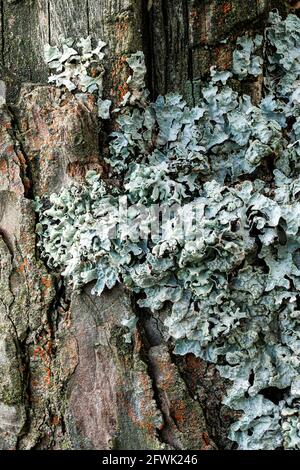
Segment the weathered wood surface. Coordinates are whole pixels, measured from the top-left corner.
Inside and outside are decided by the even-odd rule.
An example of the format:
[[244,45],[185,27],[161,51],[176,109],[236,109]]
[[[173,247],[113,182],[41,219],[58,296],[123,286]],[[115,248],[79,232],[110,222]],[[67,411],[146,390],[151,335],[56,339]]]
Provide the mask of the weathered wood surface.
[[285,1],[263,0],[247,0],[243,1],[231,0],[150,0],[151,8],[149,12],[149,19],[151,26],[152,85],[155,95],[177,89],[182,91],[189,102],[193,103],[194,99],[193,94],[197,95],[194,82],[208,75],[211,64],[223,69],[229,68],[236,38],[247,31],[261,31],[265,23],[266,16],[271,9],[275,7],[284,12],[287,6]]
[[[43,60],[43,52],[44,44],[49,42],[54,45],[58,43],[60,36],[77,39],[90,35],[95,38],[100,38],[109,44],[108,53],[108,77],[112,72],[116,77],[120,75],[125,66],[122,55],[142,48],[141,30],[142,6],[143,0],[25,0],[1,0],[1,44],[1,68],[0,77],[6,81],[9,89],[9,99],[14,101],[21,84],[27,82],[37,82],[46,83],[48,72]],[[109,80],[110,84],[114,86],[114,80]]]
[[155,95],[176,89],[182,90],[192,102],[192,81],[207,75],[211,64],[217,64],[222,68],[229,66],[234,42],[238,35],[250,29],[261,29],[267,12],[273,7],[286,10],[285,0],[246,0],[242,2],[235,0],[93,0],[1,0],[1,33],[0,37],[1,57],[1,78],[5,80],[9,86],[9,97],[14,100],[22,82],[38,82],[45,83],[47,78],[47,68],[43,61],[43,48],[45,43],[57,44],[60,36],[77,38],[89,35],[95,38],[100,38],[108,43],[108,78],[107,90],[115,93],[118,86],[115,80],[121,78],[124,68],[123,56],[138,49],[144,49],[148,59],[149,75],[149,83]]
[[[189,355],[184,358],[173,357],[161,321],[162,313],[155,318],[146,312],[137,312],[140,319],[132,345],[124,344],[122,318],[135,310],[127,293],[119,287],[97,299],[92,296],[89,287],[72,295],[61,283],[58,274],[51,272],[39,258],[36,242],[33,198],[46,192],[59,191],[71,178],[82,179],[89,168],[102,171],[100,154],[105,150],[105,129],[99,129],[92,96],[84,106],[69,93],[62,97],[60,91],[46,85],[47,71],[42,58],[43,44],[48,41],[55,44],[61,34],[76,38],[90,34],[109,42],[109,53],[105,91],[118,103],[122,93],[122,85],[128,73],[124,58],[130,53],[143,48],[147,57],[149,85],[154,95],[176,89],[181,90],[192,103],[196,94],[197,80],[206,75],[213,62],[224,68],[230,65],[233,40],[237,35],[247,30],[261,29],[265,15],[271,6],[285,8],[285,1],[253,0],[74,0],[1,0],[1,26],[0,43],[1,77],[8,84],[10,109],[0,109],[0,445],[0,449],[104,449],[166,448],[187,449],[233,448],[227,437],[228,428],[235,417],[222,403],[227,384],[221,380],[215,368]],[[261,90],[260,82],[250,85],[257,96]]]

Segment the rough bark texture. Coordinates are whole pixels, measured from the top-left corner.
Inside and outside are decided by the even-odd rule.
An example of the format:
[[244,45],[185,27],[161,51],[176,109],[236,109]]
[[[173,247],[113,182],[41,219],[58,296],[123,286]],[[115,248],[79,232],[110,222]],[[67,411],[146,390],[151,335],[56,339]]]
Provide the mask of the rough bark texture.
[[[196,96],[200,79],[207,74],[211,63],[225,69],[230,66],[233,43],[237,35],[249,30],[261,30],[266,13],[275,5],[285,10],[285,2],[262,0],[100,0],[1,0],[1,76],[8,88],[8,107],[0,111],[0,449],[7,449],[229,449],[233,444],[226,438],[228,428],[236,416],[221,404],[227,386],[214,368],[190,355],[184,358],[174,357],[162,325],[163,312],[156,318],[136,309],[128,293],[119,287],[99,298],[93,297],[89,286],[82,292],[70,293],[63,285],[57,273],[51,273],[40,259],[36,244],[33,198],[46,192],[59,191],[71,178],[82,179],[89,168],[102,172],[101,155],[105,148],[105,129],[99,128],[93,98],[82,104],[70,94],[63,98],[60,91],[46,84],[47,70],[42,59],[43,44],[49,40],[55,45],[60,34],[75,37],[91,35],[109,43],[109,59],[107,65],[106,92],[117,103],[121,99],[128,70],[124,59],[130,53],[144,48],[149,70],[148,82],[153,95],[179,89],[192,104]],[[136,310],[140,318],[132,345],[125,344],[123,337],[122,317]],[[255,81],[248,86],[254,98],[258,100],[261,90],[261,82]]]

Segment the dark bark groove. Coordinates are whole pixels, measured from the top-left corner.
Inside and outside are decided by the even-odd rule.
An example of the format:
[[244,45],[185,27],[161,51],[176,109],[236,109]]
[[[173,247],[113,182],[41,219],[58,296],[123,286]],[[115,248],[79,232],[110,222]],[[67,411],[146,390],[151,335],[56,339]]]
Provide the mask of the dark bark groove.
[[[58,191],[72,179],[81,180],[88,169],[102,170],[100,155],[107,146],[107,127],[99,127],[93,98],[83,108],[70,92],[62,98],[60,91],[46,85],[48,72],[43,60],[43,47],[46,42],[57,43],[60,34],[77,38],[88,35],[105,40],[109,44],[105,92],[116,104],[120,102],[123,85],[129,75],[125,60],[129,53],[144,49],[148,68],[148,83],[153,98],[162,93],[179,90],[192,105],[196,101],[200,80],[208,74],[210,66],[229,67],[235,39],[241,32],[261,30],[263,19],[271,7],[286,9],[286,2],[266,0],[124,0],[31,0],[9,1],[0,0],[0,43],[1,79],[5,81],[8,90],[7,99],[11,112],[0,108],[0,374],[0,449],[159,449],[164,448],[187,449],[230,449],[233,445],[227,438],[228,428],[236,416],[221,404],[227,384],[222,381],[214,367],[191,356],[180,358],[172,356],[172,346],[163,327],[164,311],[157,316],[135,309],[127,293],[119,287],[97,299],[90,294],[90,285],[82,291],[72,293],[62,285],[58,274],[48,269],[40,259],[36,244],[35,226],[36,220],[32,199],[47,192]],[[136,310],[139,317],[139,324],[131,345],[124,343],[122,320],[125,315],[131,316]],[[261,93],[261,83],[255,82],[248,86],[254,98]],[[81,135],[84,143],[79,152],[75,138]]]

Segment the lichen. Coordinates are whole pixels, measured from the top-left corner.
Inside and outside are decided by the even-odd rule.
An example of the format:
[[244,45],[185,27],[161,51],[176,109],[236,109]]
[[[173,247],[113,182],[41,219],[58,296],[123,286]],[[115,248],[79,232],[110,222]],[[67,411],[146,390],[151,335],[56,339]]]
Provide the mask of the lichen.
[[103,64],[103,60],[105,56],[104,50],[107,44],[100,40],[94,49],[92,44],[92,40],[89,35],[87,38],[82,38],[75,46],[72,38],[61,38],[61,47],[53,46],[46,44],[44,48],[44,55],[45,61],[51,70],[57,72],[49,76],[48,82],[60,87],[64,86],[70,91],[94,93],[98,100],[98,114],[101,119],[109,119],[109,109],[111,105],[111,100],[102,100],[103,86],[103,75],[105,70]]
[[[93,172],[88,173],[85,185],[73,183],[59,194],[50,195],[51,208],[46,208],[43,201],[37,201],[39,246],[50,267],[61,267],[65,278],[76,288],[95,280],[93,291],[97,295],[121,282],[138,295],[140,307],[159,310],[169,301],[173,308],[165,323],[175,343],[175,354],[191,353],[217,365],[222,377],[229,379],[232,384],[224,401],[232,409],[241,411],[241,418],[231,426],[230,437],[242,449],[300,449],[300,310],[299,306],[300,270],[300,175],[299,171],[300,145],[300,20],[292,13],[284,20],[276,13],[272,13],[265,34],[263,59],[255,56],[263,38],[239,38],[231,72],[218,72],[214,66],[197,105],[191,109],[179,94],[170,94],[150,103],[142,81],[146,72],[141,52],[127,61],[135,71],[128,83],[133,85],[119,110],[118,127],[111,135],[108,161],[112,175],[121,181],[119,189]],[[249,75],[256,76],[264,70],[265,95],[259,105],[254,105],[249,96],[239,94],[230,87],[231,74],[242,80]],[[155,231],[155,203],[172,216],[162,220]],[[48,51],[50,63],[60,59],[55,49]],[[182,220],[188,221],[188,231],[182,232]],[[67,48],[63,53],[70,57],[71,52]]]
[[262,73],[262,68],[263,62],[262,58],[258,55],[254,54],[259,48],[262,45],[263,37],[264,36],[258,35],[256,37],[252,38],[244,36],[237,39],[237,49],[233,53],[233,73],[237,75],[241,79],[245,78],[249,75],[257,76]]

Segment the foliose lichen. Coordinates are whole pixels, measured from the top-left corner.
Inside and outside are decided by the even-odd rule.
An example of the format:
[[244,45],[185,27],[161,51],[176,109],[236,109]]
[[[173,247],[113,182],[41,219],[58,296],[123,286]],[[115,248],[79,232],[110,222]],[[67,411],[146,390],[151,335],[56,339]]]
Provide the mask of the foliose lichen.
[[100,40],[94,48],[92,45],[92,40],[89,35],[87,38],[82,38],[75,46],[72,38],[61,38],[61,47],[53,46],[47,43],[44,47],[44,58],[50,69],[56,72],[49,77],[48,81],[58,86],[65,86],[69,91],[86,92],[93,93],[97,96],[98,114],[101,119],[109,119],[109,111],[111,104],[111,100],[102,100],[103,86],[103,75],[105,70],[103,64],[103,60],[105,56],[104,50],[107,44]]
[[[232,73],[211,69],[211,80],[202,88],[202,97],[194,108],[190,108],[177,93],[159,97],[150,104],[142,80],[146,71],[141,53],[128,60],[129,64],[139,72],[130,80],[133,85],[120,110],[117,121],[118,129],[111,134],[109,162],[112,174],[123,182],[118,189],[91,171],[87,176],[85,186],[74,183],[60,193],[50,196],[51,208],[45,209],[42,201],[37,202],[40,221],[38,225],[39,245],[50,266],[63,268],[62,274],[75,288],[95,280],[93,292],[98,294],[120,282],[139,295],[139,306],[155,311],[170,303],[172,310],[165,323],[175,343],[175,353],[183,355],[190,353],[216,364],[222,376],[232,383],[224,402],[231,408],[242,412],[241,418],[231,426],[230,437],[242,449],[300,449],[300,182],[300,19],[291,13],[284,21],[277,13],[271,13],[269,24],[265,31],[263,59],[255,55],[263,42],[263,37],[238,39],[238,50],[234,53]],[[230,87],[231,76],[240,79],[261,74],[264,69],[264,97],[259,105],[254,105],[249,96],[239,94]],[[150,208],[159,203],[174,213],[153,235],[154,216]],[[181,221],[187,214],[190,221],[188,235],[182,233]],[[49,63],[63,60],[56,50],[49,50]],[[128,223],[122,224],[124,209],[119,199],[125,198]],[[63,54],[72,57],[67,48]]]

